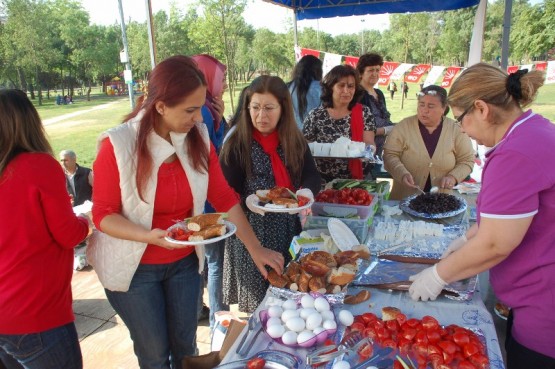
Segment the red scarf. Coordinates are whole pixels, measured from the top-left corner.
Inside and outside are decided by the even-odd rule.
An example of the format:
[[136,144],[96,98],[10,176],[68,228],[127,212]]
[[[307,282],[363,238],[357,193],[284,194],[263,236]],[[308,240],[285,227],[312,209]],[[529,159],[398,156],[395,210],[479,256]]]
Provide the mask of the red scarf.
[[272,166],[272,169],[276,186],[285,187],[294,190],[289,174],[286,167],[280,157],[277,151],[277,147],[279,146],[279,136],[277,130],[266,136],[263,136],[258,130],[254,129],[253,132],[253,137],[261,146],[264,152],[269,155]]
[[[356,103],[351,112],[351,140],[358,142],[363,142],[363,123],[362,104]],[[361,160],[357,159],[350,159],[348,165],[352,178],[357,179],[363,179],[363,173],[362,164]]]

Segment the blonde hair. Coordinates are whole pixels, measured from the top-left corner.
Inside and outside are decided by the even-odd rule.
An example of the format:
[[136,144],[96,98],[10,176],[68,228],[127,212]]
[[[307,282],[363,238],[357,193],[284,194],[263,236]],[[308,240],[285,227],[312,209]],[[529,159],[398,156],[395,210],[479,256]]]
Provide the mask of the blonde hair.
[[522,108],[531,104],[535,98],[539,88],[544,84],[544,74],[540,71],[532,71],[522,70],[510,75],[500,68],[484,63],[478,63],[465,70],[455,81],[449,92],[448,102],[451,107],[455,107],[463,109],[467,109],[473,105],[476,100],[482,100],[487,103],[499,108],[498,113],[503,114],[503,111],[511,110],[515,108]]

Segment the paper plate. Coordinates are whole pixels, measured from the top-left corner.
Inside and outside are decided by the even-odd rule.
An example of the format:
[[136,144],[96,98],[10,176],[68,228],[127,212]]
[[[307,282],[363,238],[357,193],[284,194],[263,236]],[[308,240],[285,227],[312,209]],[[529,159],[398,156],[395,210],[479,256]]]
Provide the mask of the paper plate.
[[355,246],[360,244],[359,240],[347,225],[340,220],[336,218],[330,218],[328,221],[328,228],[331,236],[335,243],[341,251],[346,251],[351,250]]
[[[202,241],[182,241],[173,239],[168,236],[165,237],[165,240],[171,243],[176,244],[193,246],[196,245],[203,245],[213,243],[227,238],[234,234],[237,230],[237,227],[233,223],[224,220],[224,224],[226,225],[226,232],[224,235],[212,238],[206,239]],[[172,229],[177,227],[186,229],[185,222],[179,222],[169,228],[168,227],[168,231],[172,230]]]

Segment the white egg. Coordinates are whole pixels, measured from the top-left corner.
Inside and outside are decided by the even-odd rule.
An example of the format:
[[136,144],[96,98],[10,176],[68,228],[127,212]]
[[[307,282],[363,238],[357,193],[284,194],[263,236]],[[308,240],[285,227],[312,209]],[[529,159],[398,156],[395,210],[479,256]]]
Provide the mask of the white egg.
[[310,295],[304,295],[301,299],[301,305],[305,308],[313,308],[315,299]]
[[319,312],[328,311],[330,310],[330,306],[328,301],[324,298],[323,297],[319,297],[315,299],[314,304],[315,309]]
[[315,309],[311,308],[304,308],[300,310],[300,317],[306,320],[309,316],[317,312]]
[[282,336],[281,338],[282,342],[286,345],[293,345],[297,343],[297,333],[292,331],[286,331]]
[[285,331],[285,329],[281,324],[279,325],[275,324],[277,325],[272,325],[267,327],[266,331],[270,337],[275,338],[281,338]]
[[267,320],[266,325],[268,327],[272,325],[281,325],[282,323],[281,319],[277,317],[272,317]]
[[306,328],[309,330],[313,330],[322,325],[323,320],[321,315],[319,313],[315,312],[314,313],[308,316],[306,320]]
[[284,310],[279,306],[270,306],[268,309],[268,315],[273,318],[274,317],[280,318]]
[[284,323],[291,319],[299,316],[299,312],[296,310],[284,310],[281,316],[281,319]]
[[302,318],[298,317],[293,317],[286,322],[286,325],[289,330],[296,332],[300,332],[304,330],[305,328],[305,322]]
[[297,337],[297,343],[300,344],[305,343],[315,337],[314,333],[310,331],[303,331],[299,333]]
[[337,329],[337,325],[335,321],[333,320],[325,320],[322,325],[324,329],[329,330],[333,330]]
[[339,313],[338,318],[340,323],[346,326],[350,326],[353,324],[354,320],[354,318],[351,312],[347,310],[341,310]]
[[291,299],[287,300],[282,304],[282,308],[285,310],[296,310],[297,308],[297,303],[293,300],[289,300]]
[[340,360],[341,361],[337,361],[333,366],[332,369],[350,369],[351,367],[350,363],[346,361]]
[[328,310],[327,311],[323,311],[319,313],[323,316],[323,320],[335,320],[335,317],[332,311]]

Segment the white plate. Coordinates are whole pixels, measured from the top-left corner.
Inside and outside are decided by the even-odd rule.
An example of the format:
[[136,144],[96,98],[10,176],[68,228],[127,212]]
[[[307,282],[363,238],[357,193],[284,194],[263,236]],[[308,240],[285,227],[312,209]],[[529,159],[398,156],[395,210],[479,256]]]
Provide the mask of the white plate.
[[[250,202],[252,207],[263,211],[263,212],[274,213],[285,213],[294,214],[298,213],[303,210],[310,208],[314,202],[314,199],[309,196],[304,196],[309,198],[309,202],[305,205],[300,207],[294,208],[286,208],[288,207],[280,208],[268,207],[261,205],[259,197],[254,194],[247,196],[246,202]],[[300,190],[296,192],[304,191]]]
[[330,218],[328,221],[328,228],[331,236],[338,248],[342,251],[346,251],[350,250],[355,246],[360,244],[358,239],[348,226],[337,218]]
[[[226,225],[226,233],[222,236],[211,238],[201,241],[182,241],[173,239],[167,236],[166,235],[165,240],[173,244],[186,245],[194,246],[195,245],[201,245],[213,243],[227,238],[234,234],[238,228],[233,223],[224,220],[224,224]],[[168,227],[168,232],[175,228],[181,228],[186,229],[186,222],[184,221],[175,224],[169,228]]]

